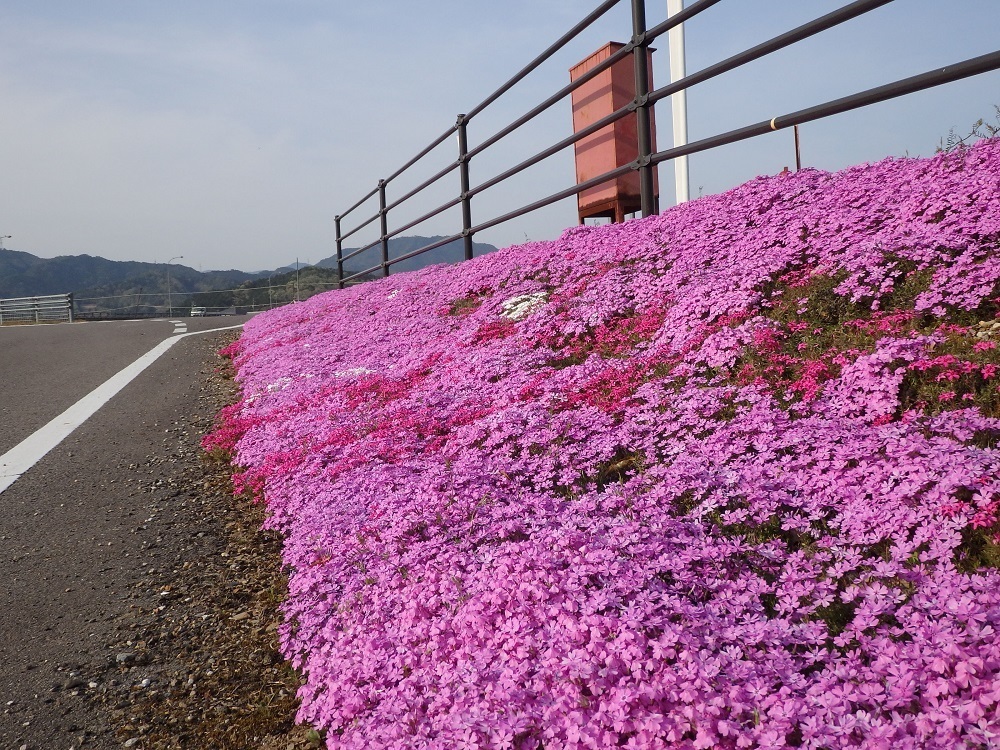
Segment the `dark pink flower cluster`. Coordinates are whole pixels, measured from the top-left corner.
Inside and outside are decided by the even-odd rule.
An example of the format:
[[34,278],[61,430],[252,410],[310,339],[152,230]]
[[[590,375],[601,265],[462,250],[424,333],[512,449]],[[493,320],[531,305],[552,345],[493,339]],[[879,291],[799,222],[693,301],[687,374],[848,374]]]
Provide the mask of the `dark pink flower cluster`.
[[888,160],[832,174],[809,170],[781,178],[763,178],[639,222],[567,230],[558,241],[520,245],[453,267],[436,267],[330,293],[256,317],[247,324],[235,359],[244,398],[224,419],[218,445],[232,445],[242,487],[261,495],[285,542],[290,589],[282,635],[283,652],[306,674],[299,719],[325,730],[329,748],[982,748],[1000,745],[1000,422],[997,403],[1000,273],[1000,140],[929,159]]

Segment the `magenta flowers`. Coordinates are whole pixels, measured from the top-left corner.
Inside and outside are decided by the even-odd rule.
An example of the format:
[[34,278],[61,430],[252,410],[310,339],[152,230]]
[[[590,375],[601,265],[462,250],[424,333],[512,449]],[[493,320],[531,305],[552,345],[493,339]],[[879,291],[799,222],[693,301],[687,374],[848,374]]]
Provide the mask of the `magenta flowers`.
[[306,675],[299,718],[325,730],[330,748],[973,748],[1000,744],[1000,396],[1000,140],[929,159],[888,160],[831,174],[813,170],[758,180],[638,222],[567,230],[558,241],[512,247],[458,266],[432,268],[322,295],[249,321],[234,357],[244,398],[226,412],[205,447],[233,451],[238,486],[266,502],[272,526],[283,533],[290,580],[283,651]]

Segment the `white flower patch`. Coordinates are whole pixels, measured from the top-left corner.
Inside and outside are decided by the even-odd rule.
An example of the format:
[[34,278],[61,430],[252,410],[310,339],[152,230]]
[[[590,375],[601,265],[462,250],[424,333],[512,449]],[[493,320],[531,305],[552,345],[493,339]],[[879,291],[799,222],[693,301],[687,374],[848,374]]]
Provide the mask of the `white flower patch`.
[[392,290],[387,296],[387,299],[392,300],[390,299],[394,299],[399,293],[399,289],[394,289],[396,290]]
[[519,320],[525,317],[544,304],[547,298],[547,293],[543,292],[532,293],[516,296],[505,301],[501,306],[503,310],[500,316],[512,320]]
[[358,367],[334,372],[333,377],[351,377],[373,373],[375,371],[362,367]]
[[272,383],[266,386],[266,392],[273,393],[283,390],[288,384],[292,382],[292,379],[288,377],[283,377]]

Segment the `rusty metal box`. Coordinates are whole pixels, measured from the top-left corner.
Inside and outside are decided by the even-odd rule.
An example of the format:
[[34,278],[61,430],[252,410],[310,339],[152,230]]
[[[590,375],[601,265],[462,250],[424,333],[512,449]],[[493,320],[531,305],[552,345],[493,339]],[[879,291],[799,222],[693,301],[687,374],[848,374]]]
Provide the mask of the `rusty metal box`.
[[[634,60],[630,54],[573,91],[571,96],[574,133],[631,103],[635,96]],[[636,115],[633,113],[574,143],[577,184],[635,160],[638,155]],[[578,211],[580,223],[589,217],[610,217],[613,221],[622,222],[625,214],[641,210],[639,173],[634,171],[578,194]],[[617,42],[610,42],[570,69],[571,82],[610,57],[625,45]],[[655,122],[651,111],[652,139],[652,152],[656,153]],[[658,196],[658,181],[654,169],[654,194]],[[649,87],[653,90],[651,61]]]

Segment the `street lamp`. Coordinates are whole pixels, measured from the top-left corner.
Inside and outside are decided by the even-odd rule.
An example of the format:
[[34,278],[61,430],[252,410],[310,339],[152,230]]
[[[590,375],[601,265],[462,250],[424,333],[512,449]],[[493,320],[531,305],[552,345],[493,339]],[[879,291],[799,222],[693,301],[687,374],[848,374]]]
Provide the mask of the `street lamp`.
[[185,256],[179,255],[171,258],[166,261],[167,267],[166,272],[168,304],[168,317],[172,317],[172,309],[171,286],[169,270],[169,264],[174,260],[183,258]]
[[10,235],[3,235],[5,236],[0,236],[0,250],[3,250],[3,240],[6,239],[12,238],[12,236]]

